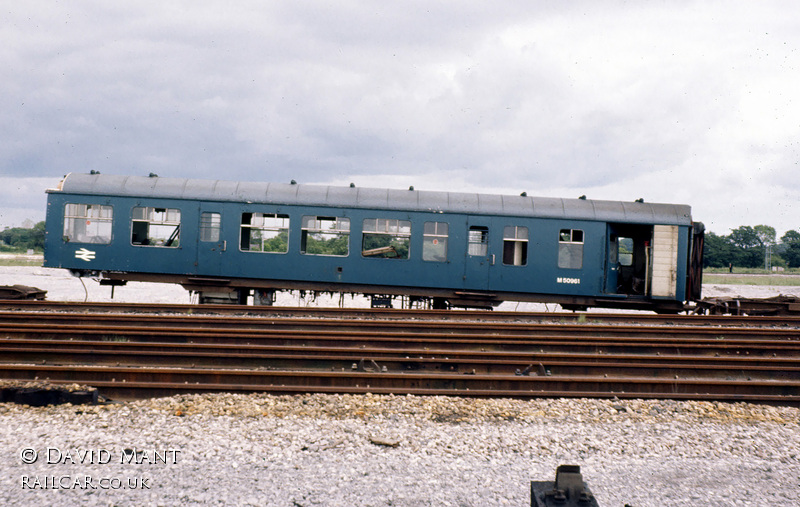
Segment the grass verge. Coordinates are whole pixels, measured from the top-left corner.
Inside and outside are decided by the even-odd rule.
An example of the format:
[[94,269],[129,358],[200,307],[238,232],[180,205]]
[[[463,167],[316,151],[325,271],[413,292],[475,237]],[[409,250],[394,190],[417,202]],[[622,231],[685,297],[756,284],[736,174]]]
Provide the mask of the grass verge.
[[36,256],[18,255],[10,255],[6,254],[4,255],[0,255],[0,266],[32,266],[41,267],[43,263],[43,257],[40,255]]
[[759,275],[755,274],[751,275],[724,274],[703,274],[703,284],[751,285],[758,286],[800,286],[800,275]]

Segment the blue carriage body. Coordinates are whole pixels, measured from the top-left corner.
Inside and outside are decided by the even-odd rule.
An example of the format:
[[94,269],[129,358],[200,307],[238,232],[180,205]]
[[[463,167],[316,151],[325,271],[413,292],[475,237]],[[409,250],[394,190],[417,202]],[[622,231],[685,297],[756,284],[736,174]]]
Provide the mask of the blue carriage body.
[[385,189],[86,174],[68,174],[57,189],[48,190],[45,265],[120,283],[129,280],[175,282],[195,291],[306,290],[428,297],[462,306],[489,306],[505,300],[557,302],[568,308],[595,306],[675,309],[700,295],[696,249],[702,246],[702,225],[692,222],[690,206],[683,205]]

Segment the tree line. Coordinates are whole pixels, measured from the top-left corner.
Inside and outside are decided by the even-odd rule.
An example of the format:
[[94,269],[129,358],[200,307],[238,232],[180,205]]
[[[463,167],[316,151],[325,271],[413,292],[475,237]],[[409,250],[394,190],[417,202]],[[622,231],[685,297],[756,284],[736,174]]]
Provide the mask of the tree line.
[[780,267],[800,267],[800,232],[793,230],[787,231],[778,242],[775,228],[765,225],[741,226],[733,230],[727,235],[718,235],[712,232],[706,232],[703,263],[705,267],[726,267],[733,266],[749,268]]
[[4,250],[9,251],[22,251],[30,249],[37,251],[43,251],[44,247],[45,233],[45,222],[41,221],[30,228],[21,227],[11,228],[7,228],[0,232],[0,251]]

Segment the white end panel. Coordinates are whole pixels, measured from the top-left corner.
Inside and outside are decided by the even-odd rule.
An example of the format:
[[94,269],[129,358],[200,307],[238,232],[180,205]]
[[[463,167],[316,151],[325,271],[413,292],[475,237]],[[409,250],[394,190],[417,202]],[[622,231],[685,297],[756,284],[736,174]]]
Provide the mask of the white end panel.
[[654,225],[653,234],[652,297],[675,297],[677,281],[677,257],[679,233],[678,226]]

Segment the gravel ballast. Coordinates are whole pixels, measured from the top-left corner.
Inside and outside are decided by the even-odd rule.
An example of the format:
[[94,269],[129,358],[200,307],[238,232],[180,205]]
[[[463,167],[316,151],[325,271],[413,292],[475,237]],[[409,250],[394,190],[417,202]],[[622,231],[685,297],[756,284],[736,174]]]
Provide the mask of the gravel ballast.
[[[280,396],[219,394],[193,395],[102,406],[53,406],[36,408],[0,403],[0,437],[5,451],[0,499],[4,505],[64,504],[115,505],[383,505],[530,505],[530,480],[552,480],[558,464],[577,464],[600,505],[800,505],[800,409],[739,404],[642,400],[481,400],[463,398],[327,395]],[[125,448],[140,452],[126,462]],[[31,462],[30,449],[37,452],[38,460]],[[105,477],[109,490],[99,487]]]
[[[558,464],[579,464],[584,478],[602,506],[735,505],[776,506],[800,505],[800,408],[661,400],[492,400],[434,397],[313,395],[289,396],[217,394],[185,396],[107,405],[30,407],[8,403],[0,404],[0,438],[4,450],[0,465],[0,505],[324,505],[361,506],[450,505],[455,506],[530,505],[529,481],[552,481]],[[0,267],[3,284],[20,283],[46,289],[50,300],[82,300],[85,296],[80,282],[59,269]],[[117,290],[118,301],[189,302],[181,288],[133,284]],[[108,297],[108,289],[86,280],[88,299],[98,301]],[[757,287],[741,296],[764,297],[790,291]],[[722,285],[718,291],[732,296],[737,289]]]

